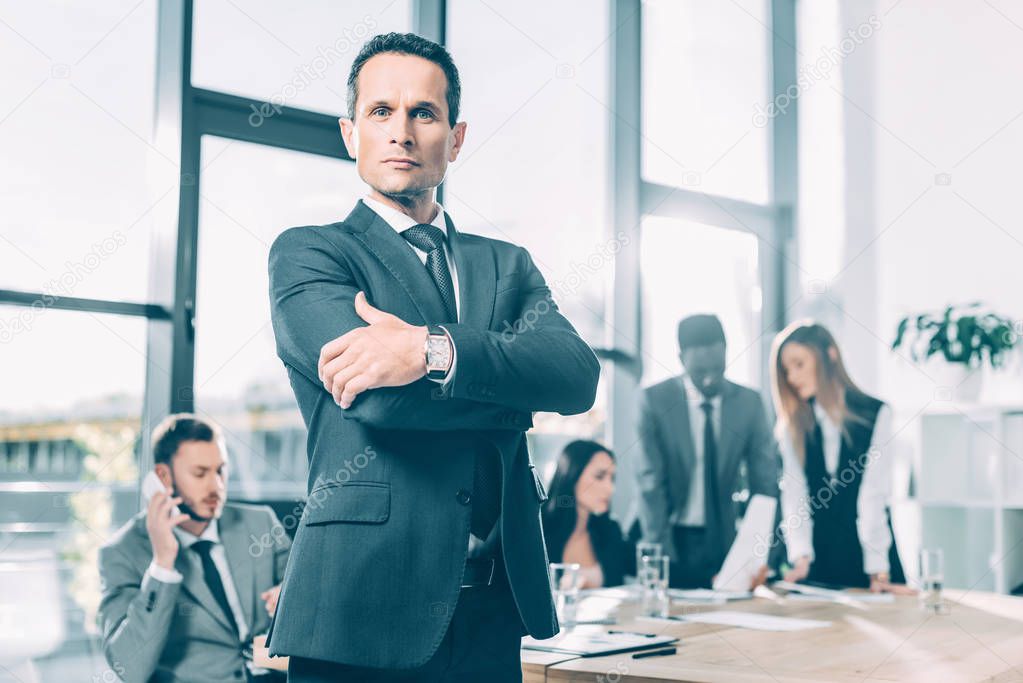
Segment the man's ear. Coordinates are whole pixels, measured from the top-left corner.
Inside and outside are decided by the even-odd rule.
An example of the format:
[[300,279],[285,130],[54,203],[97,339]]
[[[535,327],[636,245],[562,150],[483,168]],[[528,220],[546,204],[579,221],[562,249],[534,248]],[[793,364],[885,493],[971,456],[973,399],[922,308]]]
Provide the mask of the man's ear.
[[463,145],[466,132],[467,124],[464,122],[457,122],[452,130],[452,145],[449,154],[449,163],[454,162],[457,158]]
[[836,346],[832,345],[828,347],[828,353],[830,360],[834,363],[838,361],[838,351]]
[[348,156],[353,159],[357,159],[358,143],[358,134],[353,121],[343,117],[338,119],[342,137]]
[[161,482],[168,491],[172,489],[172,478],[169,465],[165,463],[157,463],[154,467],[155,471]]

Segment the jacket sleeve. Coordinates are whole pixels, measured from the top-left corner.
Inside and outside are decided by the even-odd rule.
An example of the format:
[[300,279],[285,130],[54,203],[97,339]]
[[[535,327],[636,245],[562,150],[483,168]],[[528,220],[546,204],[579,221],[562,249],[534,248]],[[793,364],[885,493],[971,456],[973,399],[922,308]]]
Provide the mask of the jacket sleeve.
[[639,513],[642,529],[643,541],[661,544],[666,554],[676,559],[669,525],[670,501],[668,490],[667,456],[658,429],[656,417],[656,408],[652,405],[649,392],[645,392],[641,401],[639,430],[641,447],[638,454],[636,472],[639,495]]
[[102,592],[97,618],[103,641],[104,653],[109,665],[125,683],[147,683],[155,670],[167,640],[181,584],[158,581],[146,572],[141,575],[116,546],[107,546],[100,549],[99,564]]
[[[269,253],[270,308],[278,355],[285,365],[322,389],[322,400],[328,401],[347,418],[380,428],[434,430],[471,429],[509,429],[523,431],[532,425],[530,414],[501,406],[465,399],[438,400],[438,385],[424,378],[403,387],[379,388],[363,392],[348,409],[339,408],[318,378],[319,351],[327,342],[366,324],[354,310],[354,296],[361,290],[344,255],[312,226],[286,229],[274,242]],[[465,372],[466,361],[460,360],[459,373]]]
[[594,402],[600,367],[594,353],[559,310],[543,277],[525,249],[518,248],[519,270],[524,274],[518,316],[498,324],[502,331],[481,330],[464,324],[445,325],[451,336],[458,358],[458,370],[447,389],[452,397],[502,405],[522,412],[543,411],[571,415],[588,411]]

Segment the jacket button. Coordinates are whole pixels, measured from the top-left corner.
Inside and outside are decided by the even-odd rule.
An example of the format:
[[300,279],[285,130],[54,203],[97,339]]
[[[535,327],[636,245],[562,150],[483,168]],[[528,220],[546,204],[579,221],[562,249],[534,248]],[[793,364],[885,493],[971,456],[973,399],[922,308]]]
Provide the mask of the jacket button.
[[465,505],[469,505],[471,501],[471,493],[464,489],[459,489],[456,493],[456,499],[460,504]]

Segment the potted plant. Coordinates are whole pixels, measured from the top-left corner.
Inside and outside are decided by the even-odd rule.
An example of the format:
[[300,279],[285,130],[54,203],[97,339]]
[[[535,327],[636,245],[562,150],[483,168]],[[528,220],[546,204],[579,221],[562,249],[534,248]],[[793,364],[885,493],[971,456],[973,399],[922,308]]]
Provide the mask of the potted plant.
[[910,356],[917,363],[928,362],[933,367],[935,359],[943,360],[952,367],[959,369],[958,375],[947,382],[958,399],[975,400],[980,391],[982,370],[985,366],[995,369],[1003,367],[1019,341],[1012,320],[983,308],[980,301],[963,305],[949,305],[940,313],[928,312],[906,316],[899,322],[891,350],[908,347]]

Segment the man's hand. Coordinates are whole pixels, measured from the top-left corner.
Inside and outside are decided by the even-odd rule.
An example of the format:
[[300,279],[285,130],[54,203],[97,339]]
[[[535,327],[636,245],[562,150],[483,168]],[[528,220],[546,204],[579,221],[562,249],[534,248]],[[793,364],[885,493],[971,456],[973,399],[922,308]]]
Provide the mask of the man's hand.
[[424,347],[427,336],[427,326],[412,326],[394,315],[375,308],[367,302],[363,291],[355,296],[355,311],[368,325],[353,330],[325,344],[321,349],[318,367],[319,377],[327,391],[331,393],[336,403],[343,409],[349,408],[359,394],[367,390],[380,387],[405,386],[426,375]]
[[173,569],[180,545],[172,530],[173,527],[189,519],[188,515],[183,513],[172,515],[171,511],[174,506],[182,502],[182,497],[172,497],[163,492],[157,492],[149,502],[146,518],[146,525],[147,531],[153,551],[153,558],[158,566],[168,569]]
[[281,589],[281,585],[279,584],[264,591],[260,594],[260,598],[265,601],[265,608],[269,616],[272,618],[276,610],[279,596]]

